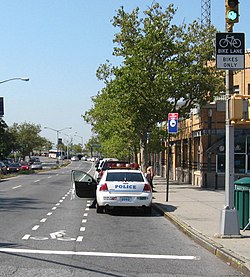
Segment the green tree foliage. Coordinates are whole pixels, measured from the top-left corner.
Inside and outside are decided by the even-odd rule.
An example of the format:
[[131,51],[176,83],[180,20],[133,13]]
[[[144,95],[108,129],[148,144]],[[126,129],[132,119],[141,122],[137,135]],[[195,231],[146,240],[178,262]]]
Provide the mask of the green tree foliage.
[[41,148],[47,145],[48,145],[48,140],[40,136],[39,134],[41,131],[41,127],[42,126],[34,124],[25,122],[20,124],[14,123],[9,129],[10,134],[15,138],[15,147],[14,151],[18,151],[19,152],[21,157],[23,158],[26,156],[30,156],[30,153],[32,153],[34,149]]
[[[165,121],[169,112],[178,112],[181,118],[188,117],[191,108],[204,105],[207,101],[208,93],[215,95],[221,90],[223,83],[213,64],[214,58],[214,39],[216,31],[214,27],[204,28],[195,21],[188,25],[184,23],[178,26],[172,23],[176,10],[172,3],[164,10],[157,2],[140,16],[138,7],[130,13],[125,12],[123,6],[119,9],[113,19],[113,25],[120,30],[114,37],[114,55],[123,59],[122,65],[115,67],[108,62],[100,66],[97,72],[97,77],[105,83],[103,90],[92,99],[94,106],[84,115],[84,119],[93,126],[93,130],[97,135],[105,151],[115,154],[115,145],[123,146],[118,152],[131,147],[135,149],[139,142],[143,153],[143,164],[145,167],[147,156],[147,133],[153,133],[156,141],[156,134],[159,133],[158,142],[162,134],[156,131],[157,123]],[[156,143],[151,143],[152,148]]]
[[16,137],[13,133],[9,132],[8,126],[2,118],[0,118],[0,159],[2,159],[8,156],[15,147],[16,143]]

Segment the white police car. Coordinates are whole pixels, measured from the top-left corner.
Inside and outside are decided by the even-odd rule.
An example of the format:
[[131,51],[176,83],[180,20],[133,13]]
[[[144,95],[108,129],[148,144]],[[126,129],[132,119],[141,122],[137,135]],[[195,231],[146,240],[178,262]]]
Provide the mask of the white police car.
[[128,168],[129,169],[109,169],[105,171],[97,187],[96,193],[97,201],[97,213],[102,213],[106,208],[113,207],[142,207],[147,214],[151,213],[152,207],[152,190],[142,171]]

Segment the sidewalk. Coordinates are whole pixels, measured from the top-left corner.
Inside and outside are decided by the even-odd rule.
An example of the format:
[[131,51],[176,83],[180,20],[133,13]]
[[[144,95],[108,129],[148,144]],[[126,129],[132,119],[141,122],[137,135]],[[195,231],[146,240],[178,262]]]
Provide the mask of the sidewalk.
[[242,271],[245,275],[250,276],[250,230],[240,231],[242,237],[236,238],[224,238],[216,237],[220,229],[220,215],[225,203],[225,192],[221,190],[207,190],[192,186],[191,184],[177,183],[169,180],[169,185],[168,202],[166,202],[166,179],[162,177],[156,176],[154,178],[154,184],[156,192],[153,192],[153,203],[154,207],[163,212],[165,217],[171,221],[182,231],[211,252],[228,263]]

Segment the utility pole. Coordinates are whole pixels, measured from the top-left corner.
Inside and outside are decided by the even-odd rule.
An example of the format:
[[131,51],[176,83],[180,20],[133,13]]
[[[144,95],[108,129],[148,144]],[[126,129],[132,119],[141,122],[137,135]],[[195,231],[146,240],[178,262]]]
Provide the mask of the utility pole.
[[[233,69],[229,70],[226,70],[226,118],[225,123],[226,145],[225,160],[226,158],[225,175],[225,205],[221,212],[220,229],[220,236],[225,237],[239,236],[240,232],[238,216],[238,212],[234,206],[234,127],[231,123],[230,116],[230,105],[229,101],[233,93]],[[238,4],[239,4],[238,0],[225,0],[226,12],[226,33],[233,33],[233,25],[239,21]]]

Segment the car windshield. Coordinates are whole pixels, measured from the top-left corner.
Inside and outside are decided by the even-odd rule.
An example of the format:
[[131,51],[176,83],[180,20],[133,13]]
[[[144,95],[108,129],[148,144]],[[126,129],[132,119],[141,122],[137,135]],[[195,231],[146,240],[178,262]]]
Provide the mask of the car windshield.
[[138,172],[110,172],[108,173],[107,174],[106,181],[119,181],[136,182],[143,182],[144,180],[142,174]]

